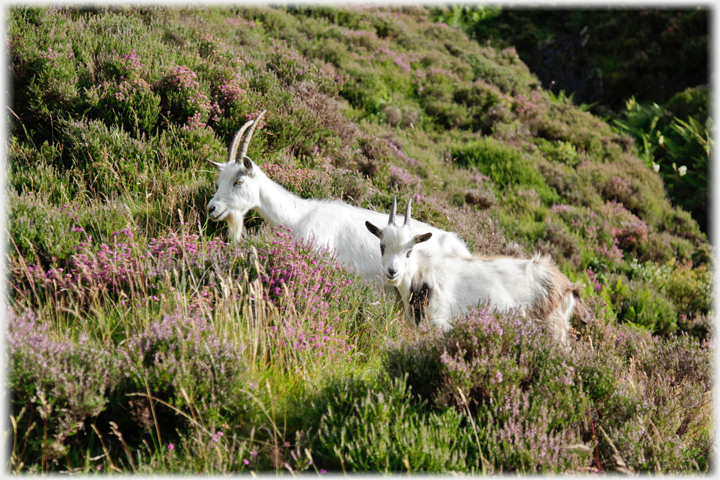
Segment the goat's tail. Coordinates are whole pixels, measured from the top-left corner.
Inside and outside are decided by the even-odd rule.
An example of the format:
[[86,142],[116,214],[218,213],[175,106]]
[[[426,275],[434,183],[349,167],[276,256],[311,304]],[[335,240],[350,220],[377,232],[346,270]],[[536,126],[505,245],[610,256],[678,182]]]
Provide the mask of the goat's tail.
[[575,302],[575,308],[574,312],[579,321],[585,324],[589,324],[593,320],[594,316],[590,309],[583,300],[580,294],[583,286],[582,284],[578,282],[570,285],[572,294],[574,298]]

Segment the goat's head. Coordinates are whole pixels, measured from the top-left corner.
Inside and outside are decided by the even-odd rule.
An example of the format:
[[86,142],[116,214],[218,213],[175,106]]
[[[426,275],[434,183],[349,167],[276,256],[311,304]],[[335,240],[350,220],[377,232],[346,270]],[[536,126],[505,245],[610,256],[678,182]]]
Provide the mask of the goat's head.
[[430,232],[414,236],[411,232],[411,200],[408,201],[403,227],[395,226],[395,219],[397,203],[394,197],[387,226],[381,230],[370,222],[366,222],[367,229],[380,239],[383,271],[387,279],[387,283],[391,285],[398,285],[408,269],[409,264],[414,261],[412,254],[414,245],[429,240],[432,235]]
[[246,156],[249,144],[256,127],[266,111],[262,111],[255,120],[246,122],[236,134],[228,151],[228,158],[227,163],[219,163],[208,160],[218,171],[217,190],[207,207],[209,218],[214,221],[227,221],[231,231],[231,235],[236,242],[242,236],[243,217],[251,209],[259,205],[259,187],[256,177],[257,168],[250,158]]

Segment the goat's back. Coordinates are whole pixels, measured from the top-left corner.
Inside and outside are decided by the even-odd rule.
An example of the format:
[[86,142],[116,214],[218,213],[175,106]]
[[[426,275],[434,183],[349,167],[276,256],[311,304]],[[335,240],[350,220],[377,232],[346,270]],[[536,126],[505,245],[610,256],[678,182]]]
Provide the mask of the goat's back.
[[565,343],[570,327],[570,318],[574,311],[582,322],[587,323],[592,315],[580,296],[581,284],[573,284],[560,271],[548,255],[535,255],[530,259],[521,259],[501,256],[464,258],[435,254],[418,259],[426,265],[419,270],[434,290],[433,312],[442,312],[448,317],[465,313],[468,306],[488,301],[491,306],[503,310],[518,309],[545,326],[556,340]]

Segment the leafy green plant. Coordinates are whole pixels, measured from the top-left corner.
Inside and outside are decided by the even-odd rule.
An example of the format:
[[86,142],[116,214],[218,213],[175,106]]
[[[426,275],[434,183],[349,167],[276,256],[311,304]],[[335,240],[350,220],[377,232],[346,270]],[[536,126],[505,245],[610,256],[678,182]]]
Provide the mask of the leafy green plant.
[[[656,104],[649,106],[641,105],[632,98],[627,102],[624,121],[614,120],[615,125],[632,136],[638,144],[639,153],[644,162],[662,175],[669,197],[673,202],[689,211],[696,217],[703,228],[707,228],[706,210],[708,191],[708,162],[712,152],[713,142],[708,132],[713,120],[707,117],[705,125],[689,114],[686,121],[672,115],[667,109]],[[680,102],[672,99],[667,105],[673,105]],[[695,107],[701,109],[705,106]]]
[[443,8],[438,8],[433,11],[433,21],[442,22],[451,27],[458,27],[468,34],[471,35],[477,31],[481,23],[487,22],[501,14],[501,7],[477,5],[453,5]]

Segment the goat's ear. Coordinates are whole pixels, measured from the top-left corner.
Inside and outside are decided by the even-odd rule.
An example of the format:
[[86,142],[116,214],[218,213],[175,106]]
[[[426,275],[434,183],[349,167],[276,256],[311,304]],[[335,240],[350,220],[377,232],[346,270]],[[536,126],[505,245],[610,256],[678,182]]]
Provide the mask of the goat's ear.
[[366,220],[365,224],[368,230],[374,235],[379,238],[381,238],[382,232],[381,230],[370,222]]
[[428,233],[417,235],[414,238],[414,243],[416,244],[424,242],[430,239],[433,233],[429,232]]
[[213,161],[209,159],[206,159],[207,162],[211,165],[217,170],[220,171],[222,168],[223,164],[216,162]]
[[252,160],[248,157],[244,155],[242,160],[247,175],[252,176],[254,175],[253,164]]

